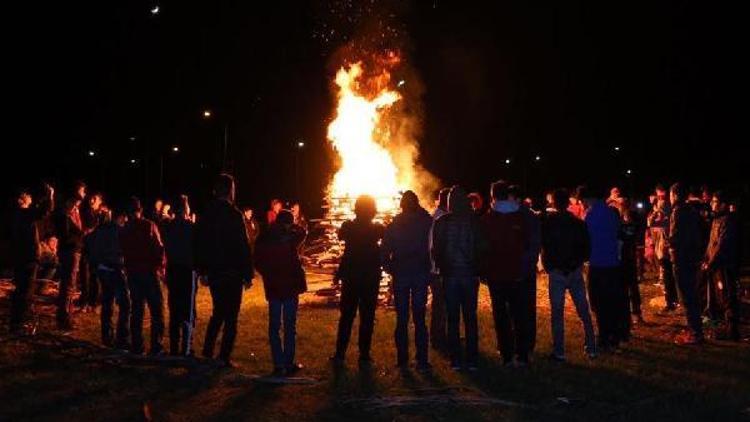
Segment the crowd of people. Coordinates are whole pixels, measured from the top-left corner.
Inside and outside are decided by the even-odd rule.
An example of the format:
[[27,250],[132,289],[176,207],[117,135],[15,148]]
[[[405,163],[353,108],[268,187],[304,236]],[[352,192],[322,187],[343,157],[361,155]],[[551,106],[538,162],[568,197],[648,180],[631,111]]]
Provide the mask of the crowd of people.
[[[338,237],[346,246],[333,282],[341,286],[340,313],[333,363],[340,366],[345,360],[354,320],[359,312],[359,364],[371,365],[371,342],[382,272],[391,274],[396,316],[395,340],[398,368],[409,368],[409,322],[414,322],[416,370],[430,371],[428,345],[448,353],[453,370],[477,370],[479,357],[477,311],[480,282],[488,286],[500,359],[507,366],[528,366],[536,344],[537,278],[541,270],[548,274],[553,361],[565,361],[564,332],[566,291],[570,296],[584,331],[583,349],[588,359],[613,351],[629,340],[633,324],[644,323],[639,286],[645,268],[651,264],[664,284],[666,314],[684,309],[688,329],[675,339],[678,344],[695,345],[704,342],[703,324],[719,324],[720,339],[739,340],[739,296],[740,236],[736,210],[723,192],[691,190],[676,182],[668,190],[657,186],[646,216],[614,187],[609,196],[581,186],[572,196],[563,188],[548,193],[544,209],[536,209],[517,186],[501,180],[492,184],[487,210],[481,195],[456,186],[438,191],[430,214],[413,191],[403,192],[399,212],[387,226],[376,222],[376,199],[361,195],[354,205],[355,218],[339,227]],[[144,353],[143,322],[146,305],[151,318],[148,354],[162,356],[165,321],[162,282],[167,290],[169,355],[193,356],[193,334],[196,322],[196,293],[202,283],[209,288],[213,306],[200,355],[230,367],[243,291],[250,287],[257,271],[261,275],[269,311],[268,334],[275,375],[291,375],[303,368],[295,358],[298,297],[308,289],[299,251],[307,235],[307,223],[297,202],[285,210],[282,200],[272,200],[262,231],[250,208],[236,208],[234,178],[222,173],[213,185],[214,198],[198,217],[192,213],[188,196],[180,195],[171,206],[158,200],[148,218],[138,197],[120,206],[109,209],[100,193],[88,194],[82,182],[57,210],[54,189],[48,185],[36,204],[27,190],[20,193],[12,224],[14,276],[10,323],[11,332],[23,332],[28,326],[30,302],[39,275],[59,277],[56,320],[59,329],[72,330],[74,308],[87,312],[101,303],[101,338],[104,345],[138,354]],[[431,295],[431,319],[427,327],[427,304]],[[115,305],[118,310],[117,322],[112,326]],[[213,352],[221,331],[219,353]],[[72,300],[77,289],[80,293],[77,303]],[[463,319],[464,341],[460,334]]]

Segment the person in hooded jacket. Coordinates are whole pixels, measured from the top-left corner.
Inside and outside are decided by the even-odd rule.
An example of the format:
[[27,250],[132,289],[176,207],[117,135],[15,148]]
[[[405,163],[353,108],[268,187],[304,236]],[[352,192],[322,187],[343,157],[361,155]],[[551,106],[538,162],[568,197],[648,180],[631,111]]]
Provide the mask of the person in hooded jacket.
[[14,266],[13,278],[15,289],[11,296],[10,331],[14,333],[20,332],[26,322],[31,300],[31,296],[35,290],[36,281],[40,255],[40,247],[38,223],[48,217],[54,208],[54,191],[51,186],[45,185],[45,195],[36,207],[33,203],[31,194],[24,190],[19,194],[17,207],[14,212],[11,224],[11,239],[13,246],[13,254],[12,259]]
[[[526,218],[519,202],[520,198],[511,194],[510,185],[503,180],[491,184],[492,208],[480,219],[483,233],[488,243],[487,255],[482,261],[482,275],[489,287],[492,303],[498,347],[505,365],[514,365],[514,357],[518,365],[523,366],[529,364],[529,355],[531,327],[536,322],[529,313],[527,277],[529,272],[536,274],[534,266],[525,255],[538,231],[533,228],[530,220]],[[536,252],[533,256],[538,256],[538,247],[534,246]]]
[[355,219],[343,223],[337,236],[345,243],[345,249],[334,282],[341,281],[340,316],[337,335],[336,351],[330,360],[338,366],[344,362],[354,319],[358,310],[360,316],[359,339],[359,364],[366,367],[372,364],[370,352],[375,319],[375,312],[382,273],[382,269],[379,244],[384,234],[384,227],[373,220],[377,213],[375,198],[362,194],[355,202]]
[[402,369],[408,368],[409,353],[408,336],[409,313],[411,308],[415,330],[415,339],[417,370],[421,372],[429,371],[428,350],[429,341],[426,320],[427,291],[430,278],[431,263],[429,253],[429,236],[432,225],[432,219],[428,212],[420,206],[418,197],[413,191],[407,190],[400,200],[401,213],[396,216],[391,224],[386,228],[381,249],[385,270],[393,276],[393,285],[397,316],[396,327],[394,335],[397,349],[397,366]]
[[[448,203],[449,213],[438,218],[433,229],[431,254],[444,282],[447,307],[448,338],[452,370],[461,370],[465,364],[468,371],[476,371],[478,367],[478,337],[477,314],[479,279],[479,261],[484,249],[484,243],[479,223],[470,206],[466,191],[459,186],[453,186],[449,194]],[[465,349],[461,346],[459,324],[463,315],[466,341]]]
[[[259,238],[255,250],[255,265],[263,279],[265,295],[268,305],[269,312],[268,335],[274,367],[273,376],[293,375],[304,367],[295,360],[296,352],[296,326],[299,301],[299,295],[307,290],[305,273],[297,249],[306,237],[305,229],[295,224],[292,211],[280,210],[275,220]],[[279,333],[283,322],[284,335],[283,342]]]

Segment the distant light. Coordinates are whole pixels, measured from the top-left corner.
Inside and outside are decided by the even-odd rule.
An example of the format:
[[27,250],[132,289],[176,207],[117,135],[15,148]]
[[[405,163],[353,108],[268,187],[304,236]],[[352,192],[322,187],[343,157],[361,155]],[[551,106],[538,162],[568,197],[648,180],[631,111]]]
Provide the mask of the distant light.
[[180,151],[180,148],[177,146],[173,146],[172,149],[172,151],[176,153]]
[[96,152],[92,150],[88,151],[88,156],[90,157],[94,157],[96,154]]
[[212,113],[211,110],[205,110],[203,111],[203,115],[206,119],[207,118],[211,117]]
[[150,12],[152,15],[156,15],[159,14],[160,10],[160,7],[157,5],[155,5],[155,6],[151,8]]
[[511,162],[511,160],[510,159],[506,159],[505,162],[505,164],[510,164]]
[[405,85],[405,80],[400,80],[397,85],[399,87],[401,87]]
[[129,138],[130,141],[135,141],[136,139],[136,137],[134,136],[132,136],[130,137]]
[[535,158],[535,161],[539,161],[541,160],[541,156],[537,155]]
[[638,202],[636,205],[637,208],[639,209],[643,209],[644,205],[643,202]]
[[137,161],[136,159],[132,159],[131,158],[130,163],[135,165],[136,163],[137,165]]
[[615,152],[619,152],[620,151],[620,147],[619,146],[615,146],[614,149]]
[[626,169],[626,174],[630,175],[632,174],[632,170],[628,169],[627,171]]

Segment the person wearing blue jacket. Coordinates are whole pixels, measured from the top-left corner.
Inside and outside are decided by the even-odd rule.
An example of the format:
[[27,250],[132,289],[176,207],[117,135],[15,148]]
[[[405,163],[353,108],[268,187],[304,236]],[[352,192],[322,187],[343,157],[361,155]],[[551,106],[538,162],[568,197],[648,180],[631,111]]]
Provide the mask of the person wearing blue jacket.
[[428,212],[420,206],[417,195],[409,190],[403,193],[400,203],[401,211],[385,231],[381,250],[385,270],[393,276],[394,280],[393,284],[397,316],[395,333],[398,367],[402,369],[408,369],[408,330],[410,303],[415,327],[416,359],[418,371],[422,372],[430,370],[428,359],[428,336],[426,320],[427,291],[430,279],[431,263],[429,252],[429,237],[432,225],[432,219]]
[[621,263],[619,253],[619,240],[620,222],[617,210],[605,204],[600,195],[587,194],[586,199],[589,209],[586,215],[585,219],[590,241],[589,270],[589,295],[592,309],[597,319],[599,351],[604,352],[618,348],[620,343],[629,340],[630,321],[628,307],[627,292],[621,274]]

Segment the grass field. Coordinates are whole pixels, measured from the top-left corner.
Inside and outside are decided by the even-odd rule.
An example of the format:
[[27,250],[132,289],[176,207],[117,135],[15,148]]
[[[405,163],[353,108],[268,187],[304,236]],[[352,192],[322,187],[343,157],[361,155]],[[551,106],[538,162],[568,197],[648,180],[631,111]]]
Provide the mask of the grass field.
[[[672,344],[672,336],[684,326],[681,318],[656,316],[659,290],[650,284],[642,284],[648,325],[635,328],[634,337],[622,352],[590,361],[583,356],[581,330],[568,301],[566,332],[568,364],[551,363],[544,358],[551,350],[546,278],[540,276],[537,348],[531,368],[509,369],[501,367],[497,354],[486,288],[482,287],[480,309],[480,372],[451,372],[446,357],[433,351],[430,357],[435,370],[430,376],[396,371],[393,337],[395,311],[378,309],[373,354],[376,364],[371,370],[360,370],[356,363],[356,347],[351,348],[346,368],[337,372],[326,361],[333,350],[338,310],[306,299],[298,317],[298,359],[307,367],[300,375],[314,380],[307,385],[274,385],[257,382],[253,377],[271,372],[270,353],[267,341],[267,312],[260,281],[245,292],[234,359],[237,369],[218,369],[204,362],[156,361],[116,356],[98,346],[99,327],[97,314],[79,314],[78,329],[67,337],[49,328],[51,318],[42,319],[41,333],[32,337],[9,337],[4,326],[0,335],[0,420],[279,420],[680,420],[750,420],[750,344],[710,341],[702,347],[680,347]],[[211,304],[206,288],[199,291],[197,344],[200,348]],[[3,319],[7,321],[7,298],[0,303]]]

